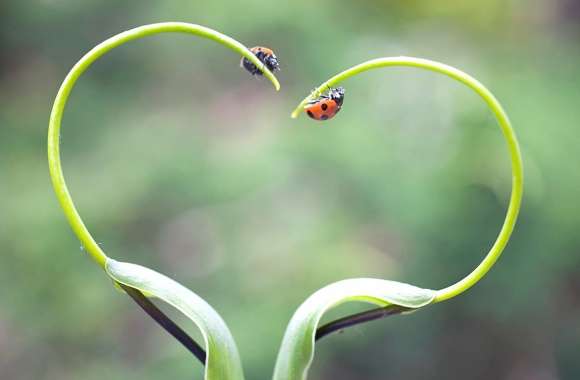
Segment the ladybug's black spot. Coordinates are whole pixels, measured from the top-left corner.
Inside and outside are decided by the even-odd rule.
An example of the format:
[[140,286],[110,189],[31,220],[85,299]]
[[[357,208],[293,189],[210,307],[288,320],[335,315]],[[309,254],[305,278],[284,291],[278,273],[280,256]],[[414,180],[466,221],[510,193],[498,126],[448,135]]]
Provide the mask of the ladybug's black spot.
[[322,110],[325,111],[327,110],[328,106],[326,103],[323,103],[321,106]]
[[314,118],[315,118],[313,113],[309,110],[308,109],[307,113],[309,117]]
[[327,120],[329,118],[328,115],[322,115],[321,118],[321,120]]
[[250,61],[246,58],[244,57],[242,60],[242,65],[250,74],[255,75],[262,75],[262,72]]

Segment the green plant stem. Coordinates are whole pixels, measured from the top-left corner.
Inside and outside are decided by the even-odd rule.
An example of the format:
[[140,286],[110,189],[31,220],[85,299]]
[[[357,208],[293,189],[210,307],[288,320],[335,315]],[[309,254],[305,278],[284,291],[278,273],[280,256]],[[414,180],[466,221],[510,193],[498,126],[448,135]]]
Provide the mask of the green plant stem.
[[142,26],[124,32],[110,38],[96,46],[78,61],[67,75],[60,88],[55,100],[50,118],[48,136],[48,157],[50,173],[54,189],[68,221],[76,235],[80,240],[85,249],[99,266],[105,269],[106,255],[92,237],[81,218],[74,204],[65,182],[60,160],[60,127],[66,103],[71,92],[77,80],[88,68],[95,61],[114,48],[133,40],[160,33],[181,33],[190,34],[215,41],[231,49],[249,60],[258,67],[262,68],[264,76],[268,78],[277,90],[281,87],[276,78],[258,59],[250,50],[237,41],[216,31],[199,25],[177,22],[167,22]]
[[507,244],[515,225],[520,207],[523,193],[523,168],[520,150],[515,134],[508,117],[499,102],[485,86],[469,75],[453,67],[437,62],[424,59],[408,57],[388,57],[375,59],[362,63],[346,70],[334,76],[322,84],[300,103],[292,113],[291,117],[296,118],[303,110],[305,105],[311,100],[319,96],[330,87],[334,87],[339,83],[353,76],[366,71],[379,68],[400,66],[413,67],[441,73],[467,86],[482,98],[494,115],[498,122],[506,142],[511,161],[512,177],[512,191],[505,219],[495,243],[481,262],[474,270],[462,279],[454,284],[438,291],[434,302],[439,302],[450,299],[466,291],[478,282],[488,272],[498,259]]

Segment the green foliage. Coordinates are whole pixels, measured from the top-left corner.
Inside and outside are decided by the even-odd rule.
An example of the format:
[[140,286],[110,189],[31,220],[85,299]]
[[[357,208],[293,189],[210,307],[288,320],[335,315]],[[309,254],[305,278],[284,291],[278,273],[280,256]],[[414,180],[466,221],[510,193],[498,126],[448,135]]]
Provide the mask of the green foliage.
[[407,284],[377,279],[365,279],[361,278],[340,281],[327,286],[321,289],[308,298],[293,315],[286,332],[278,355],[273,380],[303,380],[307,378],[307,373],[314,357],[315,336],[317,327],[324,313],[330,309],[344,303],[354,301],[371,303],[380,306],[397,305],[407,308],[416,309],[427,305],[435,300],[436,292],[432,290],[415,287]]
[[153,270],[138,265],[107,259],[106,264],[106,273],[115,281],[139,290],[146,294],[160,299],[177,309],[195,323],[202,333],[204,340],[207,356],[205,364],[205,380],[243,380],[243,370],[235,341],[225,323],[219,315],[207,302],[191,291],[175,281]]

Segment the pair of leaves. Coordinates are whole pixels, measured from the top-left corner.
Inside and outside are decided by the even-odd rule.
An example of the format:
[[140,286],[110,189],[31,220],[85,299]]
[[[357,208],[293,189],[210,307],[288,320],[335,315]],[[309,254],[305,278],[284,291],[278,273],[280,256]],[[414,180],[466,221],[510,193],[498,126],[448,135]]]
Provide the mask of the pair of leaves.
[[[407,309],[416,309],[429,304],[434,300],[436,291],[418,288],[407,284],[377,279],[360,279],[339,281],[323,288],[316,292],[301,305],[291,320],[284,337],[275,368],[274,380],[301,380],[306,379],[308,369],[313,361],[316,330],[324,313],[334,307],[349,301],[363,301],[380,306],[397,305]],[[179,283],[157,272],[142,266],[108,259],[106,263],[106,272],[115,282],[162,300],[175,308],[192,320],[202,333],[206,349],[205,372],[205,380],[243,380],[243,371],[239,354],[232,335],[222,318],[206,301]]]

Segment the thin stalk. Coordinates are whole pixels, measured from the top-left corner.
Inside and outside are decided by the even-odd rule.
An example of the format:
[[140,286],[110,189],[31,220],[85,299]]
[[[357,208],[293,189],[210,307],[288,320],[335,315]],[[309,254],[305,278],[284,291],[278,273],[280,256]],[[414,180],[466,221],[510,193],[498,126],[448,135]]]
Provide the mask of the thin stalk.
[[437,291],[434,303],[450,299],[464,292],[473,286],[484,277],[497,261],[507,244],[514,228],[521,204],[523,192],[523,167],[519,145],[514,131],[507,115],[495,96],[482,84],[477,80],[464,72],[445,64],[425,59],[406,57],[385,57],[371,60],[352,67],[334,76],[323,83],[301,102],[291,114],[294,119],[301,113],[308,102],[317,97],[330,87],[335,87],[339,83],[362,72],[378,68],[402,66],[418,68],[443,74],[465,85],[482,98],[495,117],[499,125],[506,142],[511,163],[512,175],[512,191],[504,222],[494,243],[479,265],[470,273],[454,284]]
[[388,305],[388,306],[377,308],[354,314],[332,321],[318,328],[315,335],[315,342],[335,332],[338,332],[350,327],[380,319],[390,316],[400,314],[411,309],[396,305]]

